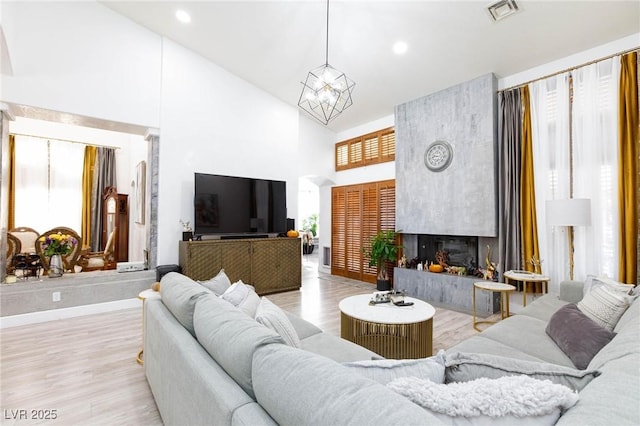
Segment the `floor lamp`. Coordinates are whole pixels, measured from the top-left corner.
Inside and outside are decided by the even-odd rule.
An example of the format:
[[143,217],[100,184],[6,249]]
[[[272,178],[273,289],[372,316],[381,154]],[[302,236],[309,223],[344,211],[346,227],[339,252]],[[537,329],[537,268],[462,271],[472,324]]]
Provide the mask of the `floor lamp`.
[[566,226],[570,229],[568,231],[569,253],[569,260],[570,280],[574,280],[574,226],[589,226],[591,223],[591,212],[590,199],[578,199],[573,198],[569,199],[546,200],[546,217],[547,225],[554,226]]

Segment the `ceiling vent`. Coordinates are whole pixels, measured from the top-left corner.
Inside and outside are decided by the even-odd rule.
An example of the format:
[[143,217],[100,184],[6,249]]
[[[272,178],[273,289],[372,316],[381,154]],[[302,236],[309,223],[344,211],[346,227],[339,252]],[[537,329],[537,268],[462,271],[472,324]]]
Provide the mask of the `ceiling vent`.
[[516,0],[501,0],[487,7],[487,9],[491,16],[494,21],[499,21],[518,12],[519,9],[515,1]]

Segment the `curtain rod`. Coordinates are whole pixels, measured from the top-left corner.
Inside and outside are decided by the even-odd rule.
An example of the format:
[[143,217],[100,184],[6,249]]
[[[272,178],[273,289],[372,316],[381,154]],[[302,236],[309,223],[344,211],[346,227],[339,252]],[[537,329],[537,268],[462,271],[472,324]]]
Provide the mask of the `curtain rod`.
[[636,47],[624,51],[613,54],[594,60],[575,66],[558,71],[520,84],[503,89],[498,90],[498,92],[502,92],[526,86],[526,85],[558,75],[567,72],[573,71],[577,69],[603,61],[612,58],[616,56],[620,56],[636,51],[640,51],[640,47]]
[[22,133],[10,132],[10,134],[20,136],[31,137],[41,139],[49,140],[53,140],[65,142],[81,144],[91,146],[109,148],[116,149],[120,149],[120,147],[116,146],[102,145],[79,141],[50,137],[45,137],[41,136]]

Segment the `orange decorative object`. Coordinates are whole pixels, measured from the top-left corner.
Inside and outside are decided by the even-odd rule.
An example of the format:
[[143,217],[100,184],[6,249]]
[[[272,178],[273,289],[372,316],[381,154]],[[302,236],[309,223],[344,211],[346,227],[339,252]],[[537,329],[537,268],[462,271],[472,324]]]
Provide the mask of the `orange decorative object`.
[[290,230],[287,232],[287,236],[292,238],[296,238],[299,237],[299,232],[295,230]]
[[431,272],[438,273],[443,272],[444,268],[440,264],[436,264],[432,263],[433,264],[429,265],[429,271]]

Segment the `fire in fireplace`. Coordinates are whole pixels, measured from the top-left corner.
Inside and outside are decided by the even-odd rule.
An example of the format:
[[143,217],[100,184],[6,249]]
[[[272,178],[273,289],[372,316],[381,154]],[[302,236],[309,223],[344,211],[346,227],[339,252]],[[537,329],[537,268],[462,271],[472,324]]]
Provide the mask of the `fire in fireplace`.
[[448,264],[451,266],[478,267],[478,237],[474,236],[464,236],[432,235],[422,234],[418,236],[418,256],[420,262],[436,262],[436,252],[440,251],[444,251],[448,253]]

